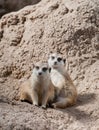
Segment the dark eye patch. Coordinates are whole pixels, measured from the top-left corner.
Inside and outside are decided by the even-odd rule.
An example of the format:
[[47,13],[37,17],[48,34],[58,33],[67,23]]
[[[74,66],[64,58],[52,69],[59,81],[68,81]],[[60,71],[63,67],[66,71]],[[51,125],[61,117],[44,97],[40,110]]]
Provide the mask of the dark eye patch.
[[60,57],[58,58],[57,59],[58,62],[62,61],[62,58]]
[[45,67],[41,69],[43,70],[41,71],[45,72],[49,69],[46,67]]
[[51,57],[53,61],[55,58],[54,56]]
[[39,66],[35,66],[36,69],[39,70]]

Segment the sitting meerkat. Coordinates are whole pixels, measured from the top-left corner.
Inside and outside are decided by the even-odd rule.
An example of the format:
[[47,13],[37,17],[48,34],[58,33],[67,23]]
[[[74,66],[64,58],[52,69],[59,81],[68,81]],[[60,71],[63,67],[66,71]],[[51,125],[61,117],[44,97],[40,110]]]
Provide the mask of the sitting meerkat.
[[65,65],[65,61],[60,54],[59,54],[54,53],[50,55],[48,61],[49,67],[51,67],[51,71],[50,74],[53,85],[55,86],[56,100],[52,105],[54,108],[65,108],[74,104],[75,104],[77,97],[77,91],[75,86],[74,85],[72,80],[66,70]]
[[50,70],[47,63],[39,63],[41,62],[37,63],[34,66],[33,71],[31,76],[28,80],[21,84],[20,95],[20,100],[23,101],[25,100],[30,102],[37,106],[41,105],[42,108],[46,108],[47,103],[53,100],[54,98],[54,87],[51,81],[50,76]]

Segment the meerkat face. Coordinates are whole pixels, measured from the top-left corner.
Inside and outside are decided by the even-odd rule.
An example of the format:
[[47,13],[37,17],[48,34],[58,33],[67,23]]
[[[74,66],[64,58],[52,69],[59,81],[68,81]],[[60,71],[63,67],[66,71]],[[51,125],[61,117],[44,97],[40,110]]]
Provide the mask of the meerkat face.
[[60,66],[64,66],[65,64],[65,58],[64,60],[60,54],[52,53],[54,54],[51,54],[48,60],[48,63],[51,68],[59,68]]
[[34,66],[34,70],[33,71],[36,75],[36,76],[40,78],[44,78],[48,77],[50,70],[47,63],[36,63]]

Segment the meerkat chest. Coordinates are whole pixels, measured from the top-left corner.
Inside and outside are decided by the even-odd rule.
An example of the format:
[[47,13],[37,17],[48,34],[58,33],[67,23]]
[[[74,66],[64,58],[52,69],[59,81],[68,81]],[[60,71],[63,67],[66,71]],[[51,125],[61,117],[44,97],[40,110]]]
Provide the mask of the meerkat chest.
[[39,95],[44,95],[44,93],[48,91],[49,87],[49,81],[45,80],[46,81],[41,81],[37,87],[36,88],[37,91]]
[[52,83],[53,83],[55,87],[62,88],[65,82],[65,79],[63,75],[56,71],[55,71],[51,73],[51,77]]
[[43,95],[46,90],[47,92],[47,90],[49,87],[50,82],[48,78],[39,80],[38,78],[34,77],[32,78],[31,79],[31,87],[33,91],[35,90],[38,94],[39,95]]

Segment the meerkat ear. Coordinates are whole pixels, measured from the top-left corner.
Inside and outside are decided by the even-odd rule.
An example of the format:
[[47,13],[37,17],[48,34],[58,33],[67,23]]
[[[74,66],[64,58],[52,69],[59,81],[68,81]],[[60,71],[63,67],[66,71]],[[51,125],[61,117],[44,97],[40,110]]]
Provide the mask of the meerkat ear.
[[51,68],[49,68],[49,74],[51,72]]
[[33,62],[33,67],[34,69],[35,65]]
[[66,59],[63,59],[64,65],[66,63]]
[[49,57],[54,53],[51,51],[50,50],[49,54],[48,58]]
[[49,60],[51,58],[51,54],[49,54],[48,57]]
[[51,54],[54,52],[50,51],[50,55]]

